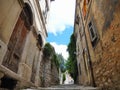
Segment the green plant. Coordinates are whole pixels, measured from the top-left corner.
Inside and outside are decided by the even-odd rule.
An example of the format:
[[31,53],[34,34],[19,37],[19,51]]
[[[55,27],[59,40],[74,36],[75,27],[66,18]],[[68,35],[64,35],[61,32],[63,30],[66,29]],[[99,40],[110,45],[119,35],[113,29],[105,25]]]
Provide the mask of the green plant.
[[68,74],[69,72],[71,76],[74,80],[75,82],[77,80],[78,70],[77,66],[77,62],[76,55],[73,53],[76,52],[76,40],[74,36],[74,34],[72,34],[70,39],[70,43],[68,45],[68,50],[67,48],[69,55],[69,57],[66,63],[66,67],[68,71]]
[[45,57],[49,57],[53,54],[55,53],[54,49],[50,43],[46,43],[43,50],[43,53]]
[[63,75],[63,83],[66,79],[66,76],[64,72]]
[[58,71],[59,71],[59,67],[60,67],[59,61],[57,56],[55,52],[52,58],[52,63],[55,63],[56,66]]
[[[51,69],[53,65],[55,64],[57,68],[57,70],[59,71],[59,67],[61,66],[59,65],[59,60],[53,46],[50,43],[46,43],[43,50],[43,55],[44,55],[44,57],[50,58],[51,57],[51,61],[53,62],[51,63],[52,65],[51,65]],[[53,64],[53,63],[55,63]],[[49,59],[48,59],[49,60]]]

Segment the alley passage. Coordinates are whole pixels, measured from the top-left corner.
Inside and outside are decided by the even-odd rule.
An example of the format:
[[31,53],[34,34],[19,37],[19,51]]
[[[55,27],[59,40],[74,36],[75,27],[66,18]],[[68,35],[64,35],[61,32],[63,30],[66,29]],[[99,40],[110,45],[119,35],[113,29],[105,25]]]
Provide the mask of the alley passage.
[[38,89],[23,89],[26,90],[101,90],[98,88],[96,88],[88,86],[83,86],[72,84],[66,84],[62,85],[58,85],[50,87],[44,88],[39,87]]

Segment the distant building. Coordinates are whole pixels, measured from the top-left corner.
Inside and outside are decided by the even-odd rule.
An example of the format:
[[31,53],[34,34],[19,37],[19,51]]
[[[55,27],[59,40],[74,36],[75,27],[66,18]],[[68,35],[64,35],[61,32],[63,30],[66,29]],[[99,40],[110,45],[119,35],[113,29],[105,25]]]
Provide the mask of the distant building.
[[119,36],[120,30],[120,10],[119,12],[120,5],[120,1],[118,0],[76,0],[76,6],[75,19],[74,30],[74,34],[76,37],[76,49],[77,53],[76,53],[78,65],[79,75],[79,83],[85,85],[91,85],[101,87],[105,89],[120,89],[120,74],[119,70],[120,64],[120,34]]
[[68,71],[65,72],[66,80],[65,79],[64,84],[74,84],[74,80],[73,79],[68,72]]
[[41,58],[42,52],[42,48],[44,45],[46,41],[45,40],[47,36],[47,32],[46,27],[47,20],[50,8],[50,4],[52,0],[7,0],[9,1],[4,0],[0,0],[0,88],[4,88],[11,89],[25,87],[35,86],[39,86],[40,84],[39,71]]

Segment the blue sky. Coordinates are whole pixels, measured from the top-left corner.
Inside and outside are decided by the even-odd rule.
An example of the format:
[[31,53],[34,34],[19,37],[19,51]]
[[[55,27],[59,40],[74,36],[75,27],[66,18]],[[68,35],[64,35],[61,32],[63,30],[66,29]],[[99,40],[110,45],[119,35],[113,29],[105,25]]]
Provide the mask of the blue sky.
[[49,20],[47,25],[47,29],[48,33],[47,42],[49,42],[55,49],[56,53],[61,54],[62,54],[65,59],[67,59],[69,55],[68,54],[67,50],[67,46],[70,40],[70,37],[73,32],[74,22],[75,4],[75,0],[56,0],[51,3],[50,11],[50,15],[48,19]]
[[70,37],[73,32],[73,27],[67,27],[65,30],[57,35],[55,35],[52,33],[48,33],[47,43],[48,42],[56,42],[56,44],[59,44],[68,45],[69,41],[70,41]]

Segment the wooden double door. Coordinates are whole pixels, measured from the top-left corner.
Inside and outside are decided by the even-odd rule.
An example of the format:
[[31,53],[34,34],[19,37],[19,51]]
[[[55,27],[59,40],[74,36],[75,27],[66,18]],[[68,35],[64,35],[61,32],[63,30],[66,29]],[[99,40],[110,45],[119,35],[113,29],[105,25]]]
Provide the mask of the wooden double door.
[[20,15],[13,31],[10,39],[8,45],[8,49],[4,58],[4,59],[2,63],[4,66],[8,68],[14,72],[16,72],[17,73],[19,65],[19,64],[23,50],[25,43],[28,32],[27,26],[25,24],[25,20],[22,18],[24,14],[20,13],[22,14]]

